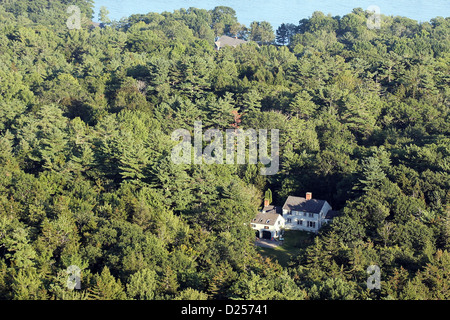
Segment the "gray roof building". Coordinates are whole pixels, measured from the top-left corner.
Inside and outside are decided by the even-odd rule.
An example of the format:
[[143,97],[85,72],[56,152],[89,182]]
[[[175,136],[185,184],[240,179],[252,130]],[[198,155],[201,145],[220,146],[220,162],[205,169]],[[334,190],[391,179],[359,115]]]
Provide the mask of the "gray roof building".
[[274,205],[270,205],[265,207],[264,207],[262,211],[258,213],[254,219],[253,218],[252,223],[262,224],[267,225],[271,225],[271,226],[275,225],[275,223],[280,216],[281,212],[282,212],[281,207],[273,206]]
[[305,212],[312,213],[320,213],[323,207],[326,202],[325,200],[310,199],[302,198],[304,197],[289,196],[286,201],[282,209],[284,210],[293,211]]
[[228,46],[236,47],[237,46],[247,42],[247,41],[240,39],[235,38],[224,35],[217,39],[215,43],[216,45],[216,49],[219,50],[223,47]]

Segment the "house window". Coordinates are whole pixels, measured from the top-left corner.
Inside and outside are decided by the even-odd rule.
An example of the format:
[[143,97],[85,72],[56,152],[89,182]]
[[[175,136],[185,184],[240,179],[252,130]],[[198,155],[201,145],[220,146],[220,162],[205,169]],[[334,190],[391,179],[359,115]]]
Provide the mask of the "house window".
[[299,225],[303,225],[303,220],[297,220],[297,224]]
[[269,229],[269,226],[264,226],[264,229]]
[[313,221],[308,221],[307,224],[307,226],[311,228],[315,228],[315,222]]
[[289,223],[291,223],[292,219],[291,221],[291,218],[287,218],[286,222]]
[[307,213],[305,212],[303,212],[303,214],[306,218]]
[[309,213],[309,217],[313,217],[314,216],[313,213]]

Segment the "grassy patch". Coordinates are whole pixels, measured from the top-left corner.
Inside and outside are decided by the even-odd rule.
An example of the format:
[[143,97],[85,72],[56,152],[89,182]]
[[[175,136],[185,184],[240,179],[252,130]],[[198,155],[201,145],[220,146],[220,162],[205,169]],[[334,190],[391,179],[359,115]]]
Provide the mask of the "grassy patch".
[[304,248],[311,244],[314,238],[314,234],[308,232],[302,231],[294,231],[290,230],[285,232],[283,245],[273,248],[257,247],[258,252],[262,255],[278,261],[281,266],[286,267],[291,258],[298,254],[299,248]]

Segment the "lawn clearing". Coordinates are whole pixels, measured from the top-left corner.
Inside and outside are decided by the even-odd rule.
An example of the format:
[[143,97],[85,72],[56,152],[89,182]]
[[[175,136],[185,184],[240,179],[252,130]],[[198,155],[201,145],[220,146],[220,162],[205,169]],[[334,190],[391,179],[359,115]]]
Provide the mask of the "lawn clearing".
[[311,244],[315,235],[312,233],[303,231],[299,231],[287,230],[284,234],[284,240],[283,244],[275,248],[257,247],[258,252],[263,256],[268,257],[274,260],[277,260],[281,266],[286,267],[291,258],[298,254],[300,248],[304,248]]

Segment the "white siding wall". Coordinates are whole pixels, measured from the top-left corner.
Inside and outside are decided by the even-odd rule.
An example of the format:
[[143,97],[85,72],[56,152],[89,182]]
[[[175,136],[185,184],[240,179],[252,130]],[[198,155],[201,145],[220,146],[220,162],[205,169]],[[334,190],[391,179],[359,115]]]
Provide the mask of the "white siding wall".
[[328,211],[332,209],[328,202],[326,200],[320,214],[321,218],[319,224],[319,228],[321,228],[323,224],[327,223],[328,221],[325,220],[325,217],[328,212]]
[[280,234],[280,230],[285,227],[285,219],[280,215],[277,219],[274,225],[266,225],[252,222],[251,225],[252,229],[257,230],[260,232],[260,237],[262,237],[262,231],[269,231],[272,233],[272,237],[277,238]]
[[325,203],[321,211],[321,214],[322,218],[326,218],[325,217],[328,212],[328,211],[332,209],[330,205],[329,206],[328,202],[325,201]]
[[[318,232],[318,231],[326,221],[324,219],[329,210],[332,208],[326,200],[319,214],[313,214],[313,217],[310,217],[309,213],[304,214],[304,212],[300,212],[296,211],[288,212],[288,210],[283,210],[283,215],[286,221],[285,224],[285,229],[290,230],[302,230],[314,232]],[[312,221],[315,222],[315,228],[308,227],[308,221]],[[301,226],[296,221],[300,219],[304,221]],[[292,222],[287,222],[289,218]]]
[[[305,217],[302,212],[302,214],[298,215],[286,215],[285,217],[286,221],[285,225],[285,229],[290,230],[301,230],[308,231],[317,232],[319,228],[319,214],[313,214],[313,218],[309,216],[309,212]],[[308,226],[308,222],[315,222],[315,228],[310,227]],[[302,225],[298,224],[298,220],[302,220]],[[291,219],[291,222],[287,222],[290,221],[287,219]]]

